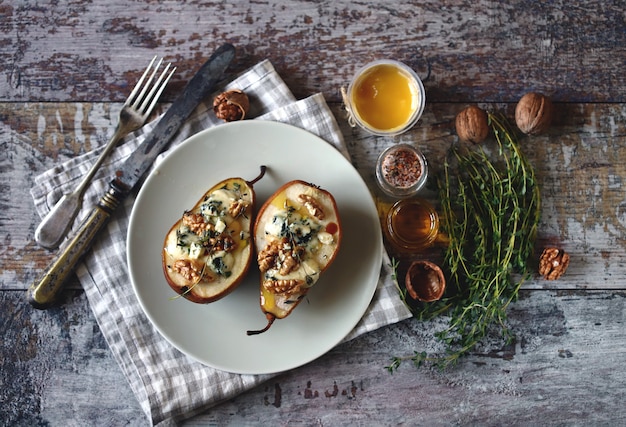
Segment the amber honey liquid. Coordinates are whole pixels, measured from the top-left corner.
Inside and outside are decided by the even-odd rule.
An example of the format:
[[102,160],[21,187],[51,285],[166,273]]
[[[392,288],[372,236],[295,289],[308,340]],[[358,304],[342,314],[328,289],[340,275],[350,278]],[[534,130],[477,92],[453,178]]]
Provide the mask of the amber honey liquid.
[[394,205],[389,212],[387,216],[386,230],[388,238],[398,249],[416,252],[430,247],[436,239],[438,231],[438,216],[432,207],[425,202],[414,200],[404,200]]
[[351,99],[355,114],[357,114],[362,122],[377,130],[388,131],[400,128],[409,122],[417,107],[419,99],[419,93],[415,83],[412,78],[396,66],[389,64],[379,64],[367,69],[364,73],[355,83]]

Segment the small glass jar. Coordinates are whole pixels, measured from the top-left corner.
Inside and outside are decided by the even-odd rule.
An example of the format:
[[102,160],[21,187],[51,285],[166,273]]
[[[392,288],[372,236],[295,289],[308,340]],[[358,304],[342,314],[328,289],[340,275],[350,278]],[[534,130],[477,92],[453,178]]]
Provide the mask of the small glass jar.
[[425,185],[428,175],[428,165],[425,156],[414,146],[407,144],[396,144],[383,151],[378,158],[375,171],[377,182],[382,191],[389,196],[396,198],[405,198],[413,196]]
[[372,62],[358,70],[350,83],[344,100],[350,115],[351,124],[357,125],[373,134],[383,136],[393,136],[405,132],[415,125],[422,115],[425,104],[425,91],[422,81],[410,67],[398,61],[385,59]]
[[434,245],[437,240],[439,232],[439,217],[433,206],[426,200],[419,198],[413,198],[411,199],[403,199],[394,203],[387,213],[385,220],[384,232],[393,249],[400,254],[413,254],[422,252]]

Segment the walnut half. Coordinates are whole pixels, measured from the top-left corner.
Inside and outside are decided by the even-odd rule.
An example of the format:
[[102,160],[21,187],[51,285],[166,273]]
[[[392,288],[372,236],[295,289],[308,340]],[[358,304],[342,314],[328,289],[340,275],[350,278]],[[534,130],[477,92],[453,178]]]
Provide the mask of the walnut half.
[[248,96],[243,91],[236,89],[221,93],[214,99],[213,108],[217,117],[227,122],[235,121],[244,119],[250,107]]
[[297,199],[303,204],[310,214],[320,220],[323,220],[325,216],[322,208],[314,197],[306,194],[300,194]]
[[202,263],[196,261],[184,259],[180,259],[175,261],[173,268],[174,271],[182,275],[186,280],[196,283],[202,280],[209,281],[214,280],[206,270]]
[[264,288],[275,294],[283,294],[287,296],[290,296],[294,294],[300,293],[305,284],[304,281],[295,279],[283,279],[275,280],[269,279],[271,280],[265,280],[262,284]]
[[556,280],[564,274],[569,264],[570,257],[564,250],[551,247],[544,249],[539,261],[539,273],[547,280]]

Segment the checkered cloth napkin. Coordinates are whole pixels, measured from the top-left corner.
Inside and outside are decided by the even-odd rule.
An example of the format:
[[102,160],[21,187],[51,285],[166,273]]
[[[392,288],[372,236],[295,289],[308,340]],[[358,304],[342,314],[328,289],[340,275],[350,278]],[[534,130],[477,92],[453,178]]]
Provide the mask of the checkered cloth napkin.
[[[126,265],[126,240],[129,218],[134,201],[132,194],[118,209],[76,271],[102,332],[148,418],[154,424],[171,424],[199,413],[216,404],[268,380],[273,375],[238,375],[214,369],[193,360],[173,347],[157,332],[143,312],[133,291]],[[265,60],[247,71],[218,91],[237,88],[245,91],[251,99],[249,118],[282,122],[306,129],[332,144],[348,158],[350,158],[339,128],[321,93],[297,102],[270,62]],[[39,215],[44,216],[64,193],[74,188],[98,154],[97,150],[73,159],[46,172],[36,178],[31,193]],[[369,331],[407,318],[411,315],[399,298],[389,270],[389,258],[385,253],[378,287],[370,306],[360,322],[345,340],[349,340]],[[129,137],[117,148],[87,192],[83,206],[75,224],[79,224],[106,190],[114,169],[143,141],[147,132],[154,126],[154,122]],[[170,148],[174,147],[193,134],[221,123],[214,115],[210,103],[214,96],[198,107],[177,134]]]

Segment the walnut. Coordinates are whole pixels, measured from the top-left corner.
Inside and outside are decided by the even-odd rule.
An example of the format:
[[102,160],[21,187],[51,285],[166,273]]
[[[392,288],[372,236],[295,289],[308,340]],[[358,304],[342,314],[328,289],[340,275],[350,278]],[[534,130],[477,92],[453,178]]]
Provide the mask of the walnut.
[[175,261],[173,268],[174,271],[180,274],[187,280],[193,282],[199,282],[201,278],[207,281],[213,280],[204,270],[203,266],[201,263],[191,260],[184,259],[180,259]]
[[300,260],[304,253],[304,248],[296,246],[294,249],[284,247],[279,254],[280,267],[279,272],[282,275],[286,275],[295,269],[300,265]]
[[405,278],[405,285],[408,293],[414,300],[418,300],[424,302],[432,302],[441,299],[445,291],[446,285],[445,277],[440,267],[431,262],[423,260],[413,261],[408,269]]
[[265,247],[258,253],[257,260],[259,267],[260,271],[264,272],[268,270],[274,266],[276,258],[280,252],[282,246],[282,242],[278,240],[274,240]]
[[300,292],[305,281],[294,279],[287,279],[273,280],[269,280],[265,280],[263,283],[264,288],[275,294],[283,294],[289,296]]
[[204,217],[200,214],[196,213],[184,212],[182,220],[183,225],[187,226],[194,234],[200,235],[202,232],[211,230],[214,227],[209,223],[205,222]]
[[235,121],[244,119],[249,109],[249,100],[246,94],[240,90],[230,90],[220,94],[214,99],[213,106],[214,111],[217,117],[227,122]]
[[210,248],[211,252],[223,251],[227,252],[231,252],[235,250],[237,246],[234,240],[230,235],[225,234],[217,237],[210,238],[205,244],[206,247]]
[[553,108],[551,100],[543,94],[532,92],[524,95],[517,104],[515,111],[515,120],[518,127],[524,134],[536,135],[546,131],[551,124],[553,112]]
[[286,275],[300,265],[301,258],[304,252],[304,248],[298,246],[293,247],[280,240],[274,240],[258,253],[257,260],[260,271],[264,272],[274,268],[278,268],[281,275]]
[[485,140],[489,133],[489,129],[487,113],[479,107],[473,105],[465,108],[456,116],[455,124],[457,134],[461,140],[477,144]]
[[240,199],[235,201],[229,206],[228,210],[230,215],[234,218],[238,217],[240,215],[246,210],[249,205],[250,204]]
[[304,205],[311,215],[315,217],[320,220],[323,220],[325,216],[323,210],[320,206],[317,200],[313,197],[309,195],[304,194],[300,194],[298,197],[299,201]]
[[539,265],[539,273],[547,280],[556,280],[564,274],[569,264],[569,255],[561,249],[551,247],[544,250],[540,258]]

